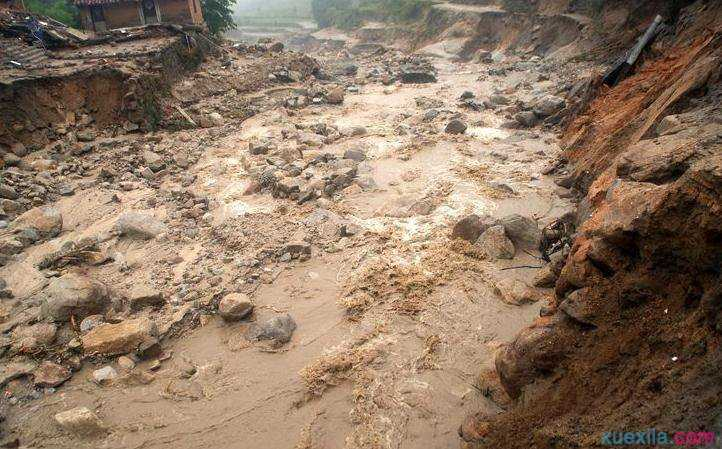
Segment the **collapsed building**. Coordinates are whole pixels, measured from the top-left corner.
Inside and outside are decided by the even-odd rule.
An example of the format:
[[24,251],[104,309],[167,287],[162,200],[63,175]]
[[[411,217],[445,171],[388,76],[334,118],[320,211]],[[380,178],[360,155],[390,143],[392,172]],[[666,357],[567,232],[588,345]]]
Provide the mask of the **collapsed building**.
[[140,1],[104,0],[78,0],[74,3],[80,10],[82,27],[89,31],[101,32],[111,29],[130,27],[162,23],[169,23],[181,25],[202,25],[203,21],[200,0],[144,0]]

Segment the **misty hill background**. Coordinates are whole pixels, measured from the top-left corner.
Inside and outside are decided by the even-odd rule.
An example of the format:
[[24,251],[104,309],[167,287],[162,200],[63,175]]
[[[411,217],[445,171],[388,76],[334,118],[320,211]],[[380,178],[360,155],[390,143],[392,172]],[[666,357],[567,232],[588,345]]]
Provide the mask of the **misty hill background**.
[[311,0],[238,0],[234,9],[236,17],[260,17],[271,18],[275,17],[282,18],[312,18],[311,5]]

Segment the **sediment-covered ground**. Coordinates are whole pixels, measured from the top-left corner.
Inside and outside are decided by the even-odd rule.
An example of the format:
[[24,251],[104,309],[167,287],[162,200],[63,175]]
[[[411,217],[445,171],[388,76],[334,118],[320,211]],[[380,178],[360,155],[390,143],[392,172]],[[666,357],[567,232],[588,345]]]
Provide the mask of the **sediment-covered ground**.
[[[194,448],[199,447],[278,448],[595,447],[606,430],[713,430],[719,418],[720,240],[720,7],[701,0],[681,10],[626,79],[613,87],[601,86],[600,77],[621,38],[603,35],[599,17],[541,3],[537,12],[512,10],[510,5],[448,3],[435,6],[425,19],[443,27],[423,35],[370,25],[354,34],[329,29],[297,41],[309,54],[289,51],[274,43],[223,45],[208,55],[198,68],[167,81],[154,126],[109,126],[93,118],[97,111],[86,103],[43,129],[43,139],[29,139],[28,129],[5,140],[0,205],[5,213],[0,239],[2,395],[0,402],[2,441],[8,447]],[[581,31],[551,38],[535,25],[563,27],[571,20]],[[648,25],[640,16],[616,17],[605,9],[607,23]],[[507,27],[481,32],[493,18],[505,17]]]

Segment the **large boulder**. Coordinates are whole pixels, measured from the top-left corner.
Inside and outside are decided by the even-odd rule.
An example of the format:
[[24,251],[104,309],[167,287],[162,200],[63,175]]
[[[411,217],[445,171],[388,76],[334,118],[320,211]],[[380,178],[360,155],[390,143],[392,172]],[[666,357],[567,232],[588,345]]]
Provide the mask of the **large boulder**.
[[493,226],[484,231],[475,243],[489,259],[513,259],[515,254],[515,248],[513,244],[506,235],[503,225],[496,225],[498,226]]
[[529,218],[517,214],[513,214],[505,217],[500,220],[500,224],[503,225],[507,235],[515,245],[519,245],[536,248],[540,245],[542,233],[536,222]]
[[69,321],[71,314],[78,320],[90,315],[104,312],[109,304],[108,290],[105,285],[88,277],[73,273],[69,273],[57,278],[53,279],[45,290],[43,301],[41,305],[41,314],[56,321]]
[[559,97],[550,95],[544,97],[540,100],[534,105],[534,112],[540,117],[547,117],[553,115],[566,107],[566,103],[565,100]]
[[463,239],[474,243],[484,231],[490,227],[496,225],[496,220],[492,217],[487,215],[481,216],[472,214],[463,218],[456,223],[452,231],[451,238],[454,239]]
[[522,330],[513,342],[497,353],[495,360],[496,371],[504,388],[512,399],[518,398],[521,394],[523,387],[531,383],[543,373],[551,371],[563,359],[565,347],[555,331],[556,322],[543,322]]
[[16,229],[25,229],[30,228],[35,230],[41,238],[51,238],[55,237],[61,232],[63,224],[62,216],[58,210],[52,207],[36,207],[26,212],[18,217],[15,222]]
[[84,351],[86,355],[99,355],[106,356],[126,354],[135,351],[142,352],[157,344],[157,330],[155,325],[149,318],[139,318],[137,319],[127,320],[117,324],[103,324],[94,328],[82,337],[82,343]]

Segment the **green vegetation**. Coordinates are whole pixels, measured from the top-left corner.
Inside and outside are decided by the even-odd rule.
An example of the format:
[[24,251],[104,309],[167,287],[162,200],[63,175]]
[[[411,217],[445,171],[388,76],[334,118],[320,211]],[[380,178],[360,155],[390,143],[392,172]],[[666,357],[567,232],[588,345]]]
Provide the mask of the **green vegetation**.
[[24,3],[26,7],[29,11],[44,15],[63,23],[66,25],[73,27],[79,27],[79,11],[73,6],[69,0],[25,0]]
[[419,18],[431,4],[431,0],[358,0],[354,1],[344,0],[312,0],[312,11],[315,19],[320,27],[336,26],[342,28],[351,28],[359,26],[365,20],[374,20],[394,22],[405,22]]
[[237,0],[201,0],[201,5],[204,19],[210,31],[213,35],[217,36],[226,31],[236,28],[233,16],[233,7]]

